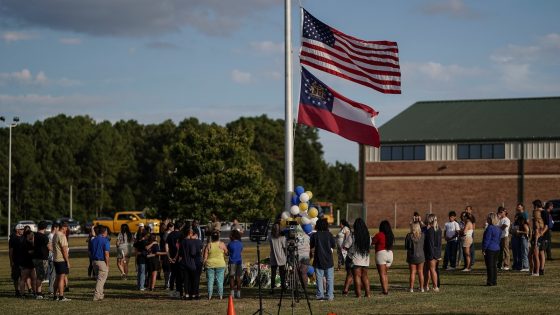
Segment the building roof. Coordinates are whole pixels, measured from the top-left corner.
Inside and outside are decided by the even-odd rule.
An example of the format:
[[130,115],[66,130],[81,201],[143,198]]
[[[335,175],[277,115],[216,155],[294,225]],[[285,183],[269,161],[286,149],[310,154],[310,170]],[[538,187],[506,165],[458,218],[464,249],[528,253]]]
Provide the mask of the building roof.
[[425,101],[417,102],[384,124],[379,129],[382,144],[402,143],[457,142],[482,141],[508,141],[560,139],[560,97],[497,99],[463,100],[437,101]]

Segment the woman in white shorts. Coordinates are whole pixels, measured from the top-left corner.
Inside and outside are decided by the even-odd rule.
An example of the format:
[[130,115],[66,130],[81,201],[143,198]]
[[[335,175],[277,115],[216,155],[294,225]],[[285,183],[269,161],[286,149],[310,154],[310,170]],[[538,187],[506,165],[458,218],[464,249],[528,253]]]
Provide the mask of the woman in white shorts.
[[382,289],[382,294],[387,295],[389,286],[388,283],[388,277],[387,272],[393,261],[393,254],[392,250],[394,241],[394,237],[389,221],[385,220],[380,223],[379,232],[373,237],[371,242],[373,247],[375,245],[375,257],[377,269],[380,277],[380,282]]
[[116,243],[117,249],[117,266],[121,274],[121,278],[126,279],[128,275],[128,265],[130,256],[132,249],[133,240],[132,239],[132,235],[127,224],[122,224],[120,233],[118,235]]
[[[354,223],[353,228],[353,241],[348,253],[348,262],[352,271],[356,297],[360,299],[362,287],[365,292],[365,297],[371,297],[369,277],[367,273],[370,263],[370,237],[368,229],[363,219],[357,218]],[[347,293],[350,282],[346,281],[343,293]]]

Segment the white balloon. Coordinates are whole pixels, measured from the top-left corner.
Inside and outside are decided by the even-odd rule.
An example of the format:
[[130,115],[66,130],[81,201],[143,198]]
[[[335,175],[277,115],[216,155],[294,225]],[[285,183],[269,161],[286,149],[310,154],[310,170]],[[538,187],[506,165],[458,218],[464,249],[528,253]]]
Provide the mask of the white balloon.
[[308,194],[306,193],[302,193],[299,197],[300,201],[304,203],[308,202],[309,200],[310,199]]
[[281,217],[283,219],[287,219],[291,217],[290,212],[286,211],[284,212],[282,212]]
[[311,219],[307,216],[302,216],[301,221],[302,224],[307,225],[305,224],[309,224],[311,223]]
[[315,226],[319,218],[317,217],[310,219],[312,225]]
[[300,213],[300,211],[299,206],[295,205],[290,208],[290,212],[292,215],[296,215]]

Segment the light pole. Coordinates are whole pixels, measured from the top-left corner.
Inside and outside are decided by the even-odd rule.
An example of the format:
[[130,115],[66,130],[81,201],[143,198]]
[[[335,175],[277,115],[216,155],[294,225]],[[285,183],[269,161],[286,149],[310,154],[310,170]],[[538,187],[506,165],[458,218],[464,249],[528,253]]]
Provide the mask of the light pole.
[[[9,163],[8,172],[9,170],[8,177],[8,223],[7,228],[8,226],[7,235],[9,236],[11,232],[11,172],[12,164],[11,160],[12,154],[12,128],[17,126],[17,125],[19,121],[19,116],[18,118],[17,116],[13,118],[13,122],[12,122],[8,124],[9,130]],[[5,118],[4,116],[0,116],[0,121],[5,122],[6,122]]]

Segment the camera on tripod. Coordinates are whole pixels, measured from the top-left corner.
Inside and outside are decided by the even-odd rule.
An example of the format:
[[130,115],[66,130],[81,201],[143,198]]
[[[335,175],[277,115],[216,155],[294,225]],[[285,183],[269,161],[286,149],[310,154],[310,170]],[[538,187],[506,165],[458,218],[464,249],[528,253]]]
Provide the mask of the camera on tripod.
[[297,248],[297,240],[298,242],[296,228],[299,224],[295,221],[289,221],[288,224],[288,229],[286,233],[285,234],[287,246],[288,254],[296,252]]

